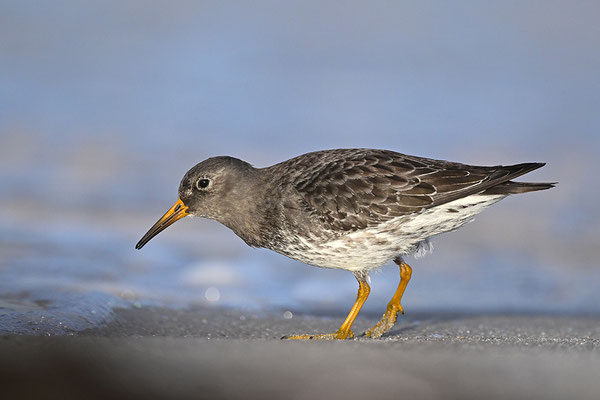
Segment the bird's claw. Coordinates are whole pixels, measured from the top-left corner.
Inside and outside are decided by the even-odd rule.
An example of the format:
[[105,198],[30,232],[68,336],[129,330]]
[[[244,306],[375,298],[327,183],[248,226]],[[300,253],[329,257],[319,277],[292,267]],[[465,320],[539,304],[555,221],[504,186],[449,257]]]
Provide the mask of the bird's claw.
[[364,336],[372,338],[378,338],[391,329],[394,325],[396,321],[398,312],[404,314],[404,312],[401,305],[398,304],[397,306],[390,308],[385,312],[380,320],[377,324],[366,331],[363,335]]

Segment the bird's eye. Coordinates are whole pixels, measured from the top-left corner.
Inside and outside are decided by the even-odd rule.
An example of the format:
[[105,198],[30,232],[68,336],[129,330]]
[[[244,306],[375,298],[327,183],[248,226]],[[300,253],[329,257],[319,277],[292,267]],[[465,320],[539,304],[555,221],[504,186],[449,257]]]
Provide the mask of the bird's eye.
[[199,190],[204,189],[208,187],[210,183],[210,180],[205,178],[204,178],[197,180],[196,186]]

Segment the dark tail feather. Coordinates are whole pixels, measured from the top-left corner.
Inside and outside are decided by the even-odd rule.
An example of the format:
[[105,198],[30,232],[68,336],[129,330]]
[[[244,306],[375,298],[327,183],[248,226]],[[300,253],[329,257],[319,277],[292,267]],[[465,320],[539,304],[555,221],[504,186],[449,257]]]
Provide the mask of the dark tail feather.
[[558,182],[546,183],[536,183],[520,182],[508,181],[499,184],[488,189],[480,194],[486,195],[509,194],[516,194],[549,189],[554,187]]

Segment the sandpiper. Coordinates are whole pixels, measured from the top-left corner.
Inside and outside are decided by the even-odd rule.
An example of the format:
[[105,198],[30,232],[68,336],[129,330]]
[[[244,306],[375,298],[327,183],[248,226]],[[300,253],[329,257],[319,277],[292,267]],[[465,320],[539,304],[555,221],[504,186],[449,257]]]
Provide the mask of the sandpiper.
[[267,248],[310,265],[352,271],[359,285],[357,298],[347,318],[335,333],[286,336],[290,339],[345,339],[355,337],[350,328],[370,292],[368,272],[392,260],[400,267],[400,283],[380,321],[363,335],[374,338],[379,337],[393,327],[399,312],[403,313],[401,300],[413,269],[402,259],[424,247],[432,236],[459,228],[487,207],[509,195],[553,188],[554,183],[533,183],[513,182],[515,178],[541,167],[545,163],[525,163],[507,166],[475,166],[407,155],[387,150],[363,149],[336,149],[308,153],[266,168],[256,168],[244,161],[228,156],[213,157],[199,163],[186,173],[179,186],[179,199],[137,243],[136,248],[140,249],[153,237],[176,221],[188,215],[213,219],[227,226],[250,246]]

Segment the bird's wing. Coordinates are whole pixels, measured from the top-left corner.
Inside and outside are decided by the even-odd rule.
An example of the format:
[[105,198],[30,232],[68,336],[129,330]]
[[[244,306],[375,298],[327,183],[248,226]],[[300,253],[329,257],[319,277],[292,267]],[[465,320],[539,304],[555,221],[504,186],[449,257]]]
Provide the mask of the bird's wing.
[[296,174],[294,181],[295,188],[301,194],[306,210],[331,229],[339,231],[353,231],[376,225],[397,217],[415,213],[470,195],[482,192],[489,188],[544,165],[531,163],[508,166],[482,167],[406,155],[390,151],[378,150],[356,149],[357,150],[339,150],[311,153],[295,165],[304,172]]

